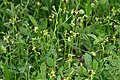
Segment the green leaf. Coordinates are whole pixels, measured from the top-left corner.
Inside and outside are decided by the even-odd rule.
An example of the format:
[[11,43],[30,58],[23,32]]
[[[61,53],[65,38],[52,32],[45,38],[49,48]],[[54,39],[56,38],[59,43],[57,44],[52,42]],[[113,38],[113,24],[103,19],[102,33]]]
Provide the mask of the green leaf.
[[87,73],[87,71],[85,67],[84,66],[80,66],[79,70],[80,74],[82,74],[86,75]]
[[22,27],[19,27],[20,32],[24,35],[28,35],[30,31],[26,26],[26,28]]
[[120,39],[117,39],[117,43],[120,47]]
[[52,0],[42,0],[43,4],[44,3],[48,10],[48,13],[51,14],[51,4]]
[[13,75],[11,71],[5,66],[4,67],[4,71],[5,79],[3,80],[13,80]]
[[95,39],[97,39],[97,37],[93,34],[86,34],[89,36]]
[[48,21],[46,18],[44,21],[44,29],[47,29]]
[[92,11],[92,9],[91,5],[90,0],[87,0],[86,12],[87,16],[90,16]]
[[112,44],[110,44],[106,46],[106,50],[112,50],[116,48],[116,46]]
[[24,66],[19,68],[20,73],[24,73],[25,71],[25,67]]
[[102,40],[103,42],[103,39],[98,37],[98,38],[94,40],[93,44],[99,44]]
[[42,78],[42,80],[46,80],[46,64],[43,62],[40,67],[41,73],[40,74]]
[[99,1],[100,4],[104,4],[109,1],[107,0],[99,0]]
[[6,42],[2,40],[1,40],[0,41],[0,47]]
[[65,23],[61,25],[66,28],[68,30],[70,30],[70,28],[69,24]]
[[33,18],[35,17],[33,17],[30,15],[29,14],[29,18],[32,23],[35,27],[38,27],[37,21]]
[[86,53],[85,53],[84,57],[85,63],[88,69],[91,69],[92,65],[92,58],[90,54]]
[[86,48],[88,49],[86,50],[91,50],[91,43],[90,39],[86,34],[82,34],[83,40],[83,44],[85,47]]
[[61,77],[60,74],[57,78],[57,80],[61,80]]
[[54,62],[52,58],[51,57],[47,57],[47,65],[49,66],[53,66],[54,64]]
[[116,12],[120,13],[120,8],[116,10],[118,11]]
[[42,30],[46,30],[48,26],[47,27],[48,23],[48,19],[46,18],[42,18],[38,21],[40,21],[39,24],[40,26],[38,27]]
[[40,67],[41,73],[45,73],[46,71],[46,64],[43,62]]
[[38,73],[36,77],[37,80],[42,80],[42,78],[38,70]]
[[96,33],[102,35],[100,34],[105,34],[106,32],[105,33],[105,29],[104,26],[101,30],[101,28],[95,30]]
[[62,73],[63,69],[63,66],[58,69],[58,73],[61,74],[62,78],[63,76],[63,71]]
[[95,60],[93,60],[93,62],[92,69],[96,71],[98,68],[98,62]]
[[48,7],[46,6],[41,7],[42,10],[48,11]]

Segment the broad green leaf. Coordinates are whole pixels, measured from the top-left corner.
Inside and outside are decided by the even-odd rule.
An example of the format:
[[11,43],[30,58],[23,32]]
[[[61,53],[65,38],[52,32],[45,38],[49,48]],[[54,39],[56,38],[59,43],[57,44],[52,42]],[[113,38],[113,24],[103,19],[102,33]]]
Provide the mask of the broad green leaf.
[[60,74],[57,78],[57,80],[61,80],[61,77]]
[[46,18],[44,21],[44,29],[47,29],[48,21]]
[[43,62],[40,67],[41,73],[45,73],[46,71],[46,64]]
[[63,66],[58,69],[58,73],[61,74],[62,78],[63,76],[63,71],[62,73],[63,69]]
[[106,50],[112,50],[116,48],[116,46],[112,44],[110,44],[106,46]]
[[98,37],[98,38],[94,40],[93,44],[99,44],[103,39]]
[[85,63],[88,69],[91,69],[92,67],[92,58],[90,54],[86,53],[85,53],[84,57]]
[[33,18],[35,17],[33,17],[30,15],[29,14],[29,18],[32,23],[35,27],[38,27],[37,21]]
[[39,25],[40,24],[39,28],[43,30],[46,30],[48,26],[47,27],[48,23],[48,19],[46,18],[42,18],[38,21],[40,21]]
[[87,41],[90,45],[91,43],[89,37],[85,34],[82,34],[83,40]]
[[46,64],[43,62],[40,67],[41,73],[40,74],[42,78],[42,80],[46,80]]
[[24,73],[25,71],[25,67],[24,66],[19,68],[20,73]]
[[107,0],[99,0],[99,1],[100,4],[104,4],[109,1]]
[[91,43],[90,39],[86,34],[82,34],[83,40],[83,44],[85,47],[86,48],[89,50],[91,49]]
[[44,3],[48,10],[48,13],[51,14],[51,4],[52,0],[42,0],[43,4]]
[[37,80],[42,80],[42,78],[38,70],[38,73],[36,77]]
[[67,62],[65,62],[64,65],[64,69],[67,69],[69,67],[69,63]]
[[98,62],[95,60],[93,60],[93,62],[92,69],[96,71],[98,68]]
[[86,75],[87,74],[87,70],[84,66],[80,66],[79,71],[80,69],[79,73],[80,71],[80,74],[82,74]]
[[101,30],[101,28],[94,31],[98,34],[105,34],[106,33],[103,27]]
[[47,65],[49,66],[53,66],[54,64],[54,62],[52,58],[51,57],[47,57]]
[[0,41],[0,47],[6,42],[2,40],[1,40]]
[[120,8],[116,10],[118,11],[116,12],[120,13]]
[[61,25],[63,26],[68,30],[70,30],[70,28],[69,24],[65,23]]
[[91,31],[91,26],[86,26],[88,27],[84,28],[84,32],[86,33],[90,33]]
[[20,31],[23,35],[28,35],[30,30],[26,27],[27,28],[21,27],[19,27]]
[[120,39],[119,40],[118,38],[117,43],[120,47]]
[[75,80],[84,80],[84,77],[75,77]]

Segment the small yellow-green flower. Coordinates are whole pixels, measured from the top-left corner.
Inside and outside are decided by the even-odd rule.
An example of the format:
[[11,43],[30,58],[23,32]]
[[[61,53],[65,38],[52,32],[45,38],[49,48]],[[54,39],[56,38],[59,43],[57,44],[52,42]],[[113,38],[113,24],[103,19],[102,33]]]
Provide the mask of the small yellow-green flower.
[[68,0],[61,0],[65,3],[68,3],[70,1]]
[[5,48],[2,44],[1,48],[3,51],[3,53],[6,53],[7,51],[6,46]]
[[32,47],[33,52],[36,48],[35,46],[32,46]]
[[86,12],[82,9],[80,9],[79,12],[79,14],[84,14]]
[[62,49],[58,49],[59,53],[61,50]]
[[69,56],[67,57],[71,57],[76,56],[72,53],[67,55]]
[[70,36],[69,38],[68,36],[68,42],[72,41],[71,40]]
[[34,32],[37,33],[38,27],[34,27]]
[[95,52],[91,52],[92,55],[95,56],[96,56],[96,53]]
[[93,3],[91,3],[91,7],[94,8],[95,6],[95,4]]
[[74,27],[75,25],[75,23],[71,22],[71,26]]
[[44,35],[48,35],[48,30],[44,30],[40,32],[43,34]]
[[38,2],[36,2],[36,5],[39,7],[43,6],[42,5],[42,3]]
[[88,70],[88,74],[91,75],[96,73],[92,70]]
[[56,76],[55,73],[55,71],[53,69],[51,73],[52,77]]
[[33,40],[33,41],[38,39],[36,37],[31,39]]
[[74,31],[73,36],[73,37],[77,37],[79,33],[75,33]]

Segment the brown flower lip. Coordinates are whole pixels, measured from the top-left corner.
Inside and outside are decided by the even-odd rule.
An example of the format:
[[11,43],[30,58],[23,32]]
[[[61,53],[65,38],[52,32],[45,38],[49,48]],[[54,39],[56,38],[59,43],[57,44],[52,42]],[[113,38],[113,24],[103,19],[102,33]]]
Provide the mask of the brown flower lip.
[[88,74],[91,75],[92,73],[91,69],[90,71],[89,69]]

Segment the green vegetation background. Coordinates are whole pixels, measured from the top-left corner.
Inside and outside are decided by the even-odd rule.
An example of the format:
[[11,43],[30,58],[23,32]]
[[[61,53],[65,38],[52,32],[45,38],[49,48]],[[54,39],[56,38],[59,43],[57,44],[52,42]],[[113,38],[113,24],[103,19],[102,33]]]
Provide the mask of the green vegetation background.
[[0,80],[120,80],[120,0],[0,0]]

